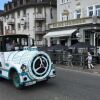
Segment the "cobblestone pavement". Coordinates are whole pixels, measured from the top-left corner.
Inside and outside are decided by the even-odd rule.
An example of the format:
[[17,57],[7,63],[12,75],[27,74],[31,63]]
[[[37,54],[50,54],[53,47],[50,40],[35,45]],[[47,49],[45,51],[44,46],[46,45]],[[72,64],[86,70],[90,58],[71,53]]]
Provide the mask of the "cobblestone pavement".
[[83,69],[83,67],[77,66],[73,66],[73,67],[65,65],[59,64],[55,64],[54,63],[55,67],[59,67],[67,69],[79,71],[92,73],[95,74],[100,74],[100,64],[97,64],[93,66],[96,68],[92,69]]

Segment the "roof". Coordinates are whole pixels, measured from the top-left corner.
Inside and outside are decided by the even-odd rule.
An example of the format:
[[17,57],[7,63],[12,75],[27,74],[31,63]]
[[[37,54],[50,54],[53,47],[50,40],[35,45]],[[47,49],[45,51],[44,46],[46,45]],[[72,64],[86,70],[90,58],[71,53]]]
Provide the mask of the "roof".
[[[1,16],[4,16],[17,11],[18,10],[20,10],[33,7],[42,6],[46,6],[51,7],[49,6],[56,7],[57,6],[56,1],[56,0],[44,0],[41,2],[42,1],[37,2],[37,0],[30,0],[30,2],[22,5],[18,5],[15,7],[9,10],[8,10],[1,14]],[[10,3],[14,3],[16,1],[14,0],[12,1],[4,4],[7,5]],[[51,1],[51,5],[50,6],[50,1]],[[17,1],[19,0],[15,0]]]

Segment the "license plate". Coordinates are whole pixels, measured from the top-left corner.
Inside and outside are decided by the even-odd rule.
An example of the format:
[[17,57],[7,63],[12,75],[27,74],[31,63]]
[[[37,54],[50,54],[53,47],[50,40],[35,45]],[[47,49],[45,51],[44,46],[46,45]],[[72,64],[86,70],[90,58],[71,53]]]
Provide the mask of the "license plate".
[[27,86],[31,85],[36,84],[36,81],[31,81],[33,82],[29,82],[24,85]]

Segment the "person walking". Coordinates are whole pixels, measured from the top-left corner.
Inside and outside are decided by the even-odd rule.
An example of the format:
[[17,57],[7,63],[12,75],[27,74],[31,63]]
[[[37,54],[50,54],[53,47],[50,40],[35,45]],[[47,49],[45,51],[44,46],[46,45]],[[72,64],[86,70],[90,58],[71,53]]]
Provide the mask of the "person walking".
[[90,52],[88,52],[88,57],[86,59],[88,62],[88,66],[89,70],[90,68],[94,68],[93,64],[92,63],[92,54],[91,56]]
[[73,66],[72,61],[73,57],[69,51],[68,56],[68,66],[74,67]]

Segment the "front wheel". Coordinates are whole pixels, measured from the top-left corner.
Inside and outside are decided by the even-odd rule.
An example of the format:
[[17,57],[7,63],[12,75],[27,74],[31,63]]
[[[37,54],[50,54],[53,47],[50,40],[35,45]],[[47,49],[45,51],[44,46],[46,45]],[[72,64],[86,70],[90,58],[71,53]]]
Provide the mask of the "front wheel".
[[20,78],[17,72],[14,72],[13,75],[13,80],[12,78],[14,86],[18,89],[21,89],[22,87],[20,84]]

